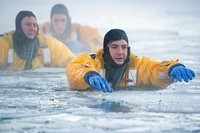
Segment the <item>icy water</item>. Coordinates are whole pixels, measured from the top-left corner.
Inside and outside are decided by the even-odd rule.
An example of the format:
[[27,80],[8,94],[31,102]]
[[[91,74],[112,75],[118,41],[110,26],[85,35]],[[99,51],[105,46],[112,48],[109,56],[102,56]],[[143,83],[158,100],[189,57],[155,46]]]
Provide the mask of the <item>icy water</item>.
[[[124,90],[119,90],[109,94],[93,91],[70,91],[67,82],[64,68],[42,68],[34,70],[20,72],[4,71],[0,71],[0,133],[99,133],[180,133],[196,133],[200,132],[200,71],[200,56],[199,52],[200,48],[200,1],[196,0],[180,0],[175,1],[169,0],[160,2],[155,0],[151,1],[143,0],[139,1],[125,0],[123,2],[118,0],[102,0],[101,2],[86,0],[85,1],[71,0],[67,1],[61,0],[57,2],[66,4],[70,10],[73,21],[91,25],[99,28],[103,34],[111,28],[122,28],[126,30],[129,36],[131,50],[140,56],[145,55],[160,60],[180,59],[180,61],[188,67],[194,70],[196,74],[196,78],[189,83],[176,83],[163,90],[138,90],[131,88]],[[49,20],[49,15],[50,9],[56,2],[48,0],[42,2],[38,0],[30,3],[24,0],[22,0],[17,3],[13,0],[0,1],[0,18],[5,18],[0,23],[0,33],[14,29],[14,19],[19,10],[26,9],[32,10],[37,14],[39,23],[41,23]]]

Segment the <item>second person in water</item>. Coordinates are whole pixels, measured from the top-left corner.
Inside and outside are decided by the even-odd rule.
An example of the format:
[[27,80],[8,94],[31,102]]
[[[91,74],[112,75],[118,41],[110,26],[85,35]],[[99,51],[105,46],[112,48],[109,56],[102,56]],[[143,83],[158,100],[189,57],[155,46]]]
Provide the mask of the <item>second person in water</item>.
[[67,9],[63,4],[57,4],[52,7],[51,12],[50,18],[50,22],[47,22],[42,25],[41,26],[41,32],[46,33],[44,34],[50,35],[56,38],[67,45],[74,54],[76,55],[85,51],[91,52],[95,52],[97,50],[102,47],[102,42],[103,38],[100,32],[97,28],[93,28],[85,25],[83,25],[76,23],[72,23],[71,18]]

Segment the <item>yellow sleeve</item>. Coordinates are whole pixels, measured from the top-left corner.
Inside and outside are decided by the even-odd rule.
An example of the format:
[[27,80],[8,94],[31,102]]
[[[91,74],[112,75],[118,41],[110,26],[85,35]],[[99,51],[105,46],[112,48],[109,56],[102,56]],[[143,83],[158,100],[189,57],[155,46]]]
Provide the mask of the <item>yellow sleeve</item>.
[[11,47],[12,49],[12,43],[13,43],[12,39],[12,35],[14,31],[11,31],[4,34],[4,35],[0,37],[0,70],[1,68],[2,67],[7,64],[8,58],[8,52]]
[[66,45],[56,39],[52,37],[47,37],[47,46],[49,47],[51,55],[51,59],[50,66],[55,67],[66,67],[70,61],[71,62],[75,57],[73,53],[72,53]]
[[161,62],[155,60],[151,58],[145,57],[140,58],[136,57],[135,60],[135,65],[137,73],[137,80],[136,82],[137,86],[146,85],[155,86],[153,87],[160,88],[165,88],[170,85],[170,78],[168,74],[168,69],[173,65],[178,63],[178,60],[163,61]]
[[81,90],[85,90],[90,86],[84,82],[84,76],[87,72],[92,71],[98,72],[100,70],[100,66],[101,67],[99,62],[98,59],[92,59],[89,54],[90,53],[85,52],[81,54],[75,59],[70,63],[68,65],[66,69],[66,74],[68,79],[68,83],[69,83],[71,89]]
[[7,62],[8,55],[9,45],[6,39],[2,37],[0,37],[0,68],[6,64]]

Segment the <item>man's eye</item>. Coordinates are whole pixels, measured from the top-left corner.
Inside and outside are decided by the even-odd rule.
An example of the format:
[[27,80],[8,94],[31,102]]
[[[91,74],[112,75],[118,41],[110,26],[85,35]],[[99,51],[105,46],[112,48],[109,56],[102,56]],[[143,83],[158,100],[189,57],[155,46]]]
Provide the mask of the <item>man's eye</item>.
[[65,22],[67,20],[63,19],[62,18],[61,22]]
[[36,23],[32,25],[35,27],[37,27],[37,23]]
[[114,49],[118,48],[115,46],[110,47],[113,49]]
[[126,46],[121,47],[124,49],[128,49],[128,47]]
[[58,23],[60,21],[56,19],[52,20],[56,23]]
[[37,23],[31,24],[33,23],[26,23],[26,26],[30,26],[37,27]]
[[27,26],[31,26],[31,23],[26,23]]

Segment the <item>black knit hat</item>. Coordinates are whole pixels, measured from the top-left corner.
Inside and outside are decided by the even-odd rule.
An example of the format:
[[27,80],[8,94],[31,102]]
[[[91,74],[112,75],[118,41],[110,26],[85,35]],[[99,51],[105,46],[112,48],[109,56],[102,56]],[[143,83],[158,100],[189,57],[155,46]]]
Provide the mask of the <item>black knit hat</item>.
[[111,29],[111,30],[107,32],[104,38],[104,43],[103,41],[104,49],[105,49],[110,42],[113,41],[124,39],[127,43],[128,45],[129,41],[128,43],[128,38],[125,32],[126,31],[124,31],[120,29]]
[[62,4],[57,4],[53,6],[51,10],[51,17],[50,15],[51,19],[53,15],[56,14],[63,14],[67,16],[67,18],[69,18],[69,14],[67,8]]

